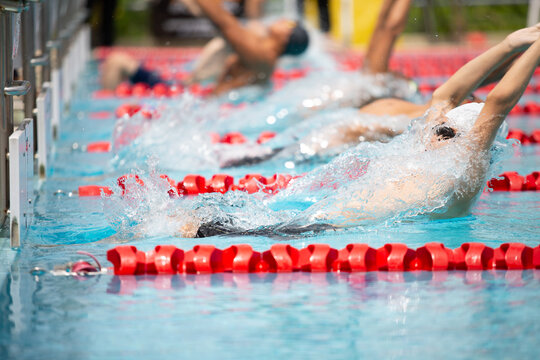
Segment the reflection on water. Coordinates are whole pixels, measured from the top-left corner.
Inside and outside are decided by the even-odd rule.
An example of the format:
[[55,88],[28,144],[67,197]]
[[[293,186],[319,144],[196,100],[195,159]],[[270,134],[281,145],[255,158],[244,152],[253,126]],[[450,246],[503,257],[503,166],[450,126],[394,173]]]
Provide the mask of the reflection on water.
[[[210,275],[102,276],[79,281],[66,277],[41,276],[38,281],[28,274],[15,271],[1,292],[0,299],[9,311],[1,313],[0,346],[3,358],[32,359],[38,354],[44,358],[66,358],[76,353],[78,358],[116,358],[118,353],[133,358],[149,358],[159,349],[160,358],[178,358],[180,349],[183,358],[199,352],[202,358],[213,358],[218,352],[226,359],[245,357],[257,353],[259,358],[319,356],[325,358],[350,358],[373,356],[380,358],[433,356],[441,352],[443,358],[478,357],[477,349],[483,349],[481,357],[496,357],[502,349],[512,348],[516,337],[520,339],[520,346],[514,350],[519,357],[531,358],[536,350],[535,334],[540,330],[538,304],[540,297],[540,271],[529,271],[324,273],[248,274],[226,273]],[[216,352],[222,346],[229,350]]]

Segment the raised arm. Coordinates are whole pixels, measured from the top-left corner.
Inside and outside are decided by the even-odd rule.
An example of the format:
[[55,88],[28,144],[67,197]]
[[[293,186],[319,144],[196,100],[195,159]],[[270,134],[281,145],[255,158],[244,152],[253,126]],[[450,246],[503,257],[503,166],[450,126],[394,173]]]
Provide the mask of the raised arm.
[[451,108],[457,106],[489,76],[492,72],[496,70],[510,58],[516,54],[524,50],[540,36],[540,24],[519,30],[509,35],[501,42],[466,64],[462,67],[448,80],[433,93],[432,99],[430,105],[444,104]]
[[388,72],[388,65],[394,44],[397,38],[405,28],[410,7],[412,0],[386,0],[383,4],[379,15],[375,29],[370,40],[364,66],[364,70],[370,73],[383,73]]
[[492,143],[501,124],[510,110],[514,107],[522,95],[536,68],[540,62],[540,39],[537,39],[512,66],[497,85],[488,95],[484,106],[475,123],[471,132],[471,136],[484,150],[490,148]]
[[276,60],[279,56],[279,49],[276,49],[270,41],[250,31],[241,25],[237,19],[222,7],[220,0],[196,0],[204,13],[220,30],[225,38],[230,44],[243,62],[253,64],[266,64],[273,65]]

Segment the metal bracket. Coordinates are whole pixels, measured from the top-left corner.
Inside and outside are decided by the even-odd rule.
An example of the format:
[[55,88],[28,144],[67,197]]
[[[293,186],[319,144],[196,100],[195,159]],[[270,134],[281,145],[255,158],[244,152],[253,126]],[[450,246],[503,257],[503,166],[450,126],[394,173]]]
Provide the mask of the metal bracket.
[[9,83],[8,83],[6,87],[4,87],[4,91],[5,95],[11,96],[15,96],[26,95],[30,89],[31,85],[29,81],[23,80],[16,80],[18,81],[13,81]]
[[18,2],[5,0],[0,0],[0,11],[7,12],[16,13],[20,13],[26,10],[30,7],[29,6],[21,1],[16,1]]
[[25,234],[32,220],[33,182],[33,163],[34,159],[33,136],[33,119],[26,119],[19,127],[9,138],[9,147],[10,155],[9,159],[10,177],[10,225],[11,247],[20,247],[21,239]]
[[48,54],[44,54],[44,55],[40,57],[32,58],[30,61],[31,66],[44,66],[48,64],[49,64],[49,56]]
[[60,40],[49,40],[48,42],[47,40],[46,47],[49,49],[56,49],[60,47],[62,43],[62,41]]

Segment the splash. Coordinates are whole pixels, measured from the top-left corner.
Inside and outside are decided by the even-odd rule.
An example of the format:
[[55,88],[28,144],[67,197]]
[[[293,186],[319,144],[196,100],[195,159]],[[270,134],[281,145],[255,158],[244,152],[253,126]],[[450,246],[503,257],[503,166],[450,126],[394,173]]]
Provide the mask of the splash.
[[161,106],[156,112],[160,116],[148,117],[144,109],[131,117],[120,118],[116,123],[113,135],[113,148],[115,155],[112,161],[114,167],[118,169],[128,169],[134,167],[143,167],[149,158],[159,158],[164,169],[176,169],[183,170],[218,167],[215,154],[218,149],[213,145],[207,129],[212,119],[220,116],[219,101],[209,101],[203,102],[189,94],[185,94],[172,106]]
[[356,145],[360,142],[370,142],[374,141],[387,142],[407,129],[411,120],[406,116],[380,116],[362,113],[354,108],[346,108],[333,111],[327,111],[307,119],[287,130],[264,145],[276,149],[282,149],[272,162],[277,165],[282,165],[290,169],[294,168],[294,164],[312,160],[316,158],[329,159]]
[[[467,136],[456,137],[437,147],[432,147],[432,125],[423,118],[412,123],[405,132],[388,143],[363,143],[343,153],[328,164],[317,168],[291,183],[287,189],[272,197],[265,194],[249,195],[239,191],[223,194],[208,194],[191,198],[186,197],[170,198],[167,193],[167,183],[159,181],[156,170],[145,178],[147,187],[128,196],[117,195],[110,198],[106,207],[111,224],[121,233],[128,234],[139,231],[147,235],[156,233],[180,236],[186,234],[179,230],[188,226],[194,227],[206,223],[218,223],[236,230],[246,230],[272,226],[276,229],[302,228],[310,225],[351,227],[391,226],[396,223],[428,218],[462,216],[468,212],[485,183],[486,178],[492,175],[498,162],[502,157],[511,155],[511,148],[505,138],[505,125],[501,128],[491,151],[482,153],[474,150],[474,140]],[[461,133],[468,134],[481,108],[470,106],[448,114]]]
[[409,81],[395,77],[391,74],[384,74],[370,75],[357,72],[352,73],[333,70],[335,71],[313,72],[308,77],[289,83],[282,89],[270,95],[265,101],[256,104],[233,114],[223,122],[222,126],[226,131],[242,129],[253,132],[268,129],[276,131],[281,131],[324,109],[336,109],[344,107],[359,107],[375,99],[390,97],[397,97],[411,100],[415,99],[416,91]]
[[[158,105],[158,109],[146,109],[129,118],[125,117],[118,120],[114,130],[113,147],[115,154],[112,164],[114,168],[123,170],[144,166],[146,159],[152,156],[159,157],[165,170],[182,170],[189,171],[219,168],[228,158],[235,157],[235,149],[221,144],[213,144],[207,130],[223,134],[230,131],[239,131],[254,137],[262,130],[282,131],[316,114],[320,123],[335,121],[338,115],[317,116],[323,109],[334,110],[344,107],[358,107],[376,98],[393,97],[412,99],[418,94],[409,81],[390,74],[369,75],[358,72],[346,72],[338,70],[336,62],[322,49],[320,36],[312,33],[314,41],[306,55],[299,57],[285,57],[280,60],[280,67],[303,68],[308,70],[307,77],[288,82],[283,88],[270,92],[269,87],[251,86],[231,91],[221,97],[202,101],[186,93],[173,103]],[[266,156],[264,149],[249,147],[245,149],[251,153],[259,151]],[[234,109],[244,102],[252,103],[243,109]],[[149,113],[159,113],[159,118],[144,116]],[[224,110],[224,106],[233,108],[233,110]]]
[[[114,153],[113,166],[117,169],[128,169],[132,167],[142,166],[149,157],[160,158],[163,169],[169,171],[186,171],[217,170],[222,166],[243,158],[243,154],[249,154],[253,157],[268,157],[278,148],[287,148],[275,159],[282,164],[289,160],[298,161],[306,161],[315,155],[320,156],[331,157],[354,145],[359,141],[386,141],[405,130],[409,121],[405,116],[376,116],[359,113],[355,108],[349,108],[321,111],[307,118],[292,125],[274,140],[263,147],[257,145],[253,139],[244,145],[232,145],[213,142],[208,128],[215,132],[225,133],[227,128],[237,130],[233,125],[236,117],[243,117],[244,127],[249,127],[250,118],[245,118],[248,110],[224,113],[216,101],[202,102],[190,96],[185,96],[175,105],[151,111],[160,115],[150,119],[147,115],[149,110],[141,111],[130,118],[126,117],[118,120],[114,132]],[[269,101],[247,107],[253,111],[261,106],[275,106]],[[286,110],[278,111],[275,119],[292,115]],[[361,132],[360,136],[347,136],[349,129],[356,129],[353,133]],[[254,128],[246,130],[249,134]]]

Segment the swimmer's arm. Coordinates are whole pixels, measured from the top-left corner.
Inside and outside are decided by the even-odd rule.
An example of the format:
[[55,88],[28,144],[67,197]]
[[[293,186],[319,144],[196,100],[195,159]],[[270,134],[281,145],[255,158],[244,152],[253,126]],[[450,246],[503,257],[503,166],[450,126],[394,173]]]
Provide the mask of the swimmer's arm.
[[363,69],[369,73],[384,73],[388,72],[388,64],[396,39],[403,31],[406,25],[409,11],[412,0],[386,0],[383,4],[378,18],[376,26],[370,41]]
[[243,62],[254,64],[266,64],[273,65],[276,60],[279,56],[276,49],[273,48],[270,43],[242,26],[238,20],[221,6],[221,1],[215,0],[196,0],[205,14],[221,31],[223,35],[240,57]]
[[511,56],[494,70],[491,74],[490,73],[478,87],[482,87],[496,82],[500,80],[519,56],[522,54],[520,53],[516,53]]
[[488,95],[485,104],[474,125],[470,136],[482,146],[483,150],[489,149],[501,124],[510,110],[512,109],[519,100],[526,88],[528,83],[533,75],[536,68],[540,62],[540,39],[534,42],[530,47],[513,65],[503,78],[497,85]]
[[434,92],[430,106],[441,103],[446,103],[451,108],[457,106],[488,77],[488,75],[498,68],[510,57],[528,47],[540,37],[540,24],[531,27],[519,30],[509,35],[500,43],[491,48],[462,67],[447,81]]
[[262,9],[264,1],[265,0],[246,0],[245,3],[245,9],[246,17],[249,19],[257,19],[262,17]]

